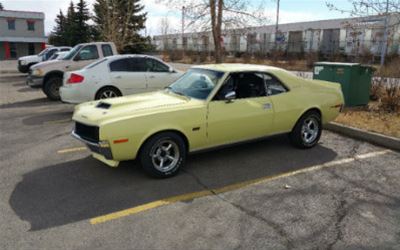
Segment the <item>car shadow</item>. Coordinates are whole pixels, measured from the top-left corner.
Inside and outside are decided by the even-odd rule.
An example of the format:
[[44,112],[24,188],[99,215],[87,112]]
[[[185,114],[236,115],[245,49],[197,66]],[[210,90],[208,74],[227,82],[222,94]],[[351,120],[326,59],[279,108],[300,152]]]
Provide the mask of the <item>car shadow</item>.
[[172,196],[203,190],[207,188],[216,188],[231,184],[300,169],[330,161],[335,158],[336,153],[320,144],[309,150],[301,150],[293,148],[289,145],[285,135],[261,141],[189,156],[186,167],[176,177],[165,179],[155,179],[147,176],[135,161],[124,162],[117,168],[110,168],[90,157],[49,166],[24,174],[22,181],[17,184],[11,195],[9,202],[11,207],[21,219],[29,222],[33,231],[50,228],[91,218]]
[[23,124],[32,126],[33,125],[42,125],[48,123],[66,123],[72,121],[72,119],[73,111],[68,110],[66,111],[60,111],[36,115],[31,116],[24,119],[22,121]]
[[12,108],[16,108],[33,107],[42,106],[51,104],[58,105],[62,105],[62,103],[61,102],[57,102],[51,101],[46,98],[37,98],[39,99],[35,99],[24,101],[9,103],[0,105],[0,109]]
[[21,93],[28,92],[34,92],[41,91],[41,89],[37,88],[23,87],[17,90],[17,91]]

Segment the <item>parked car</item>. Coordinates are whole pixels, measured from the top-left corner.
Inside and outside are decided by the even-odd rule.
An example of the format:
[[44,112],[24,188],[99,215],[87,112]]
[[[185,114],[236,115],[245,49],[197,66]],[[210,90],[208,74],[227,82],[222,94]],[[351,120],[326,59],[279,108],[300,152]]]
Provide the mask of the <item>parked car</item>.
[[110,42],[94,42],[92,43],[85,43],[76,45],[62,60],[56,60],[44,62],[31,66],[27,80],[28,85],[34,88],[41,87],[43,91],[50,100],[60,100],[59,89],[62,85],[64,72],[78,70],[95,61],[104,57],[118,54],[114,43]]
[[68,54],[67,50],[66,52],[57,52],[52,55],[49,59],[50,60],[60,60],[67,54]]
[[216,64],[193,67],[179,79],[164,90],[153,92],[84,103],[76,106],[73,116],[75,126],[72,135],[86,144],[95,158],[111,166],[118,166],[118,162],[138,158],[145,171],[156,177],[166,177],[174,175],[184,165],[187,153],[195,151],[264,137],[277,134],[288,133],[292,143],[299,148],[310,148],[318,144],[323,124],[333,120],[340,112],[344,102],[340,84],[317,80],[309,80],[298,77],[285,70],[274,67],[240,64]]
[[49,47],[40,52],[38,55],[34,55],[26,56],[18,58],[18,70],[22,73],[27,73],[32,65],[34,65],[40,62],[49,60],[56,52],[67,51],[71,50],[71,47],[68,47],[64,46],[62,47]]
[[183,73],[174,69],[162,61],[154,57],[145,55],[116,55],[105,58],[93,63],[78,71],[65,72],[63,85],[60,89],[60,94],[62,102],[75,103],[82,103],[82,102],[145,92],[164,88],[169,85],[180,77]]

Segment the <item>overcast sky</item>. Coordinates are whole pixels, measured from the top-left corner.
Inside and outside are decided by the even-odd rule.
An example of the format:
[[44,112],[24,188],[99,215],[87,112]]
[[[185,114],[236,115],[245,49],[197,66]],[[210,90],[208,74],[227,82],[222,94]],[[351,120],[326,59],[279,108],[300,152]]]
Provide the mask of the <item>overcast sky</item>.
[[[343,17],[347,17],[348,15],[333,11],[329,11],[325,4],[326,0],[281,0],[280,17],[280,23],[318,20],[338,18]],[[45,22],[46,35],[51,31],[54,25],[54,20],[60,9],[65,13],[69,5],[70,0],[1,0],[5,9],[14,10],[35,11],[44,12],[46,17]],[[142,0],[141,2],[145,5],[145,9],[148,13],[146,34],[153,35],[160,33],[160,19],[167,15],[173,31],[178,32],[180,25],[180,12],[175,10],[170,10],[165,6],[156,2],[156,0]],[[265,4],[266,14],[270,20],[264,24],[271,24],[275,21],[276,4],[276,0],[263,0]],[[339,7],[347,9],[351,6],[348,0],[331,0]],[[86,0],[91,10],[92,5],[95,0]],[[250,0],[256,3],[262,0]],[[79,0],[72,0],[76,3]]]

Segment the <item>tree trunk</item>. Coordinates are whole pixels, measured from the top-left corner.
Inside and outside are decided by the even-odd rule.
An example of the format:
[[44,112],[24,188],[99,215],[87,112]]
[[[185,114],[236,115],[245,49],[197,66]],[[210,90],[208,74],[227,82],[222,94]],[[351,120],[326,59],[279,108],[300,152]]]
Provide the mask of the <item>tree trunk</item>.
[[[211,19],[212,31],[214,43],[214,51],[215,63],[221,63],[222,61],[222,55],[221,40],[220,42],[221,36],[222,15],[222,12],[223,0],[210,0],[210,11]],[[218,11],[216,14],[216,1],[218,1]]]

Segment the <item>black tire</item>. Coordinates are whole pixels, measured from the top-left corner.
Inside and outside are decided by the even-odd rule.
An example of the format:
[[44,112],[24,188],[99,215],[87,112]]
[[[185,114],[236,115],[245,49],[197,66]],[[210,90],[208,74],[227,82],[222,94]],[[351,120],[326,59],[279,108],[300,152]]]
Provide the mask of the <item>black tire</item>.
[[[186,145],[183,138],[179,135],[175,133],[171,132],[163,132],[153,136],[145,142],[140,151],[139,155],[139,159],[143,168],[147,173],[153,177],[164,178],[171,177],[175,175],[179,172],[180,168],[184,166],[186,160],[187,150]],[[174,142],[175,146],[171,144],[174,154],[170,154],[165,151],[163,156],[162,152],[163,150],[161,149],[164,145],[165,149],[170,142]],[[167,165],[163,171],[160,170],[161,167],[157,165],[162,165],[159,156],[164,160]],[[167,156],[171,156],[175,160],[171,160]],[[172,163],[168,165],[169,160]],[[157,150],[160,149],[160,152]]]
[[306,149],[314,147],[318,142],[320,138],[322,132],[322,128],[321,115],[316,111],[311,111],[305,112],[297,122],[295,126],[289,135],[290,141],[294,146],[299,148]]
[[56,100],[60,100],[60,95],[59,90],[62,85],[62,81],[63,81],[62,77],[56,76],[52,76],[54,77],[50,77],[44,84],[43,87],[43,91],[46,95],[48,99],[56,101]]
[[[117,88],[111,87],[104,87],[97,92],[95,96],[95,100],[99,100],[101,99],[117,97],[122,96],[122,94]],[[114,96],[105,97],[104,95],[108,94],[106,93],[109,93]]]

